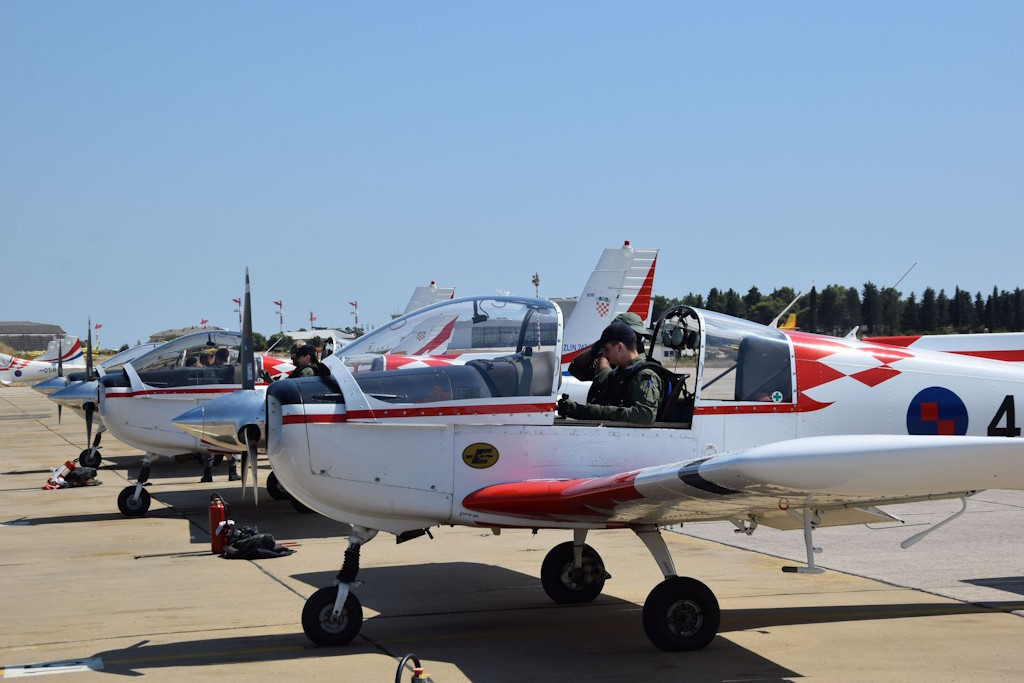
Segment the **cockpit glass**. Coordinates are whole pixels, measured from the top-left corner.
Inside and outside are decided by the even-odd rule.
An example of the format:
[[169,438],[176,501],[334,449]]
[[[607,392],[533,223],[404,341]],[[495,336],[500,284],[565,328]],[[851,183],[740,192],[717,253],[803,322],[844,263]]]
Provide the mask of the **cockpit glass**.
[[[402,317],[353,342],[340,352],[341,358],[368,395],[394,403],[416,403],[436,401],[550,395],[555,381],[559,330],[557,310],[550,301],[510,297],[482,297],[445,302],[427,307]],[[398,385],[384,374],[400,377]]]
[[197,362],[201,365],[233,365],[238,363],[239,353],[242,337],[241,333],[226,331],[212,331],[189,334],[168,342],[148,352],[131,362],[136,371],[141,372],[168,370],[186,367]]

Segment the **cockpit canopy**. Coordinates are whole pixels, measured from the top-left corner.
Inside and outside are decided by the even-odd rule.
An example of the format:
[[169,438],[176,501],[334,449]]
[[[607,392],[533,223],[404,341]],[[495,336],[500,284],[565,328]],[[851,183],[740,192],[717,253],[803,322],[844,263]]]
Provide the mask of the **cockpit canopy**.
[[559,314],[554,304],[544,300],[509,297],[474,297],[440,303],[401,317],[346,346],[338,354],[367,396],[389,403],[412,403],[553,395],[558,377],[560,340]]
[[[240,332],[217,330],[189,334],[165,343],[147,352],[130,362],[142,381],[149,386],[161,387],[198,386],[212,384],[241,384],[241,368],[239,357],[242,336]],[[105,386],[127,386],[128,379],[124,373],[109,373],[102,379]],[[260,359],[257,357],[257,371],[260,371]]]

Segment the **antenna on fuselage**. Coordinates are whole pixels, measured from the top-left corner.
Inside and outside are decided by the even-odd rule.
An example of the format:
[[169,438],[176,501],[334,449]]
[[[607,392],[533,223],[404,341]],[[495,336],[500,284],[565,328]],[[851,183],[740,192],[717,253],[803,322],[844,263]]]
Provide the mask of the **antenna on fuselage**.
[[[803,289],[794,298],[778,315],[770,324],[769,327],[773,327],[777,328],[779,323],[782,318],[797,302],[803,295]],[[812,279],[811,288],[814,288],[814,282]]]

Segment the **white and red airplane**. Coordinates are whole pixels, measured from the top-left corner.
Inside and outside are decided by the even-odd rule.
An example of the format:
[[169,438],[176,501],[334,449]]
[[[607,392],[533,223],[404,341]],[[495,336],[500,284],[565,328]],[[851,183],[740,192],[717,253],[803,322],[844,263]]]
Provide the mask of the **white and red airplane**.
[[[579,400],[585,400],[589,383],[582,383],[569,375],[566,369],[572,358],[598,338],[606,325],[620,313],[634,312],[646,323],[650,316],[653,280],[658,250],[633,248],[627,240],[622,247],[604,249],[579,298],[573,304],[564,336],[562,362],[563,390]],[[464,352],[472,340],[462,339],[455,326],[457,315],[434,306],[416,316],[415,324],[407,324],[408,314],[392,322],[388,327],[400,331],[400,340],[393,343],[386,353],[369,352],[364,361],[358,356],[349,356],[349,362],[358,367],[362,361],[367,370],[410,370],[441,366],[462,365],[485,353]],[[253,391],[240,391],[214,400],[174,418],[173,425],[204,441],[226,449],[243,450],[248,463],[256,463],[257,449],[265,446],[266,425],[265,388],[256,387]],[[291,498],[272,472],[267,481],[266,487],[271,496],[278,499]],[[450,300],[452,290],[439,290],[429,298],[435,302]],[[243,469],[243,486],[251,472],[256,486],[256,468]],[[428,298],[421,295],[422,286],[412,300],[422,302]],[[297,510],[305,511],[309,509],[292,499]],[[453,344],[460,350],[447,353]],[[569,300],[563,300],[563,305],[569,306]],[[429,290],[437,290],[432,282]]]
[[60,339],[54,339],[49,342],[44,353],[36,359],[25,359],[0,352],[0,384],[7,385],[24,382],[37,382],[44,379],[57,376],[61,372],[85,370],[85,362],[79,337],[65,336]]
[[[656,422],[649,426],[561,419],[556,416],[564,336],[562,314],[551,301],[510,297],[472,297],[435,305],[375,330],[324,361],[331,376],[278,381],[267,389],[267,453],[274,473],[293,496],[316,512],[353,525],[337,584],[320,589],[307,600],[301,617],[305,633],[318,645],[350,642],[362,625],[362,608],[354,593],[360,548],[382,530],[404,540],[423,535],[430,527],[456,524],[484,528],[542,528],[570,530],[572,539],[554,547],[540,567],[542,587],[558,603],[579,603],[595,599],[609,576],[598,552],[585,543],[591,530],[630,530],[640,538],[666,577],[645,601],[642,622],[650,641],[663,650],[700,650],[715,637],[721,613],[713,591],[699,580],[679,576],[659,527],[691,521],[727,520],[748,535],[760,525],[803,531],[808,565],[784,570],[814,573],[814,528],[894,519],[879,506],[945,498],[962,499],[984,488],[1024,489],[1024,439],[1015,417],[1016,397],[1024,398],[1024,366],[777,329],[682,305],[665,312],[655,327],[667,390]],[[474,358],[464,363],[393,369],[366,360],[385,356],[422,321],[440,316],[455,320],[445,355],[462,352]]]

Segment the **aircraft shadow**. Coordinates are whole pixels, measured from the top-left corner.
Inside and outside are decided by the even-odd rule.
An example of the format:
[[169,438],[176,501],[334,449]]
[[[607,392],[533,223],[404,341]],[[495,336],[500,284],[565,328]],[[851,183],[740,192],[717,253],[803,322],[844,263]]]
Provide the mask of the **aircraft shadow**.
[[978,586],[991,588],[1015,594],[1024,595],[1024,576],[1012,576],[1010,577],[991,577],[975,579],[962,579],[961,582]]

